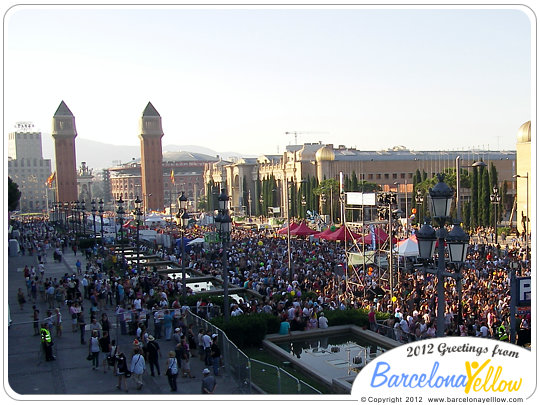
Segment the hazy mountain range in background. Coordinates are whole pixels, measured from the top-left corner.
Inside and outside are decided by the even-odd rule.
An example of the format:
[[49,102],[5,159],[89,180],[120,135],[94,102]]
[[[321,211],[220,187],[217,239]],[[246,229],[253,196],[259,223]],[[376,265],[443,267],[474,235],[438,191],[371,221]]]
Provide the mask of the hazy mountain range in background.
[[[114,145],[78,137],[75,139],[76,145],[76,155],[77,167],[80,167],[81,162],[85,162],[89,168],[96,170],[112,167],[114,162],[120,161],[124,163],[131,161],[133,158],[140,159],[140,146],[128,145]],[[258,157],[254,155],[244,155],[234,152],[217,152],[209,148],[195,145],[163,145],[163,152],[183,151],[203,154],[211,156],[221,156],[225,161],[231,158],[244,157]],[[51,134],[42,133],[42,140],[43,158],[52,160],[52,169],[54,172],[54,167],[55,161],[53,140]]]

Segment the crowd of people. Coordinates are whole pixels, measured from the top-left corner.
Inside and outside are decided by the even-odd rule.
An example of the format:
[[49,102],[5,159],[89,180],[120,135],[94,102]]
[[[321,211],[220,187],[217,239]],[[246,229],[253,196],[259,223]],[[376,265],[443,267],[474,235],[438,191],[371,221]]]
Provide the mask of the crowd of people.
[[[106,246],[95,245],[81,251],[74,235],[44,221],[15,224],[24,254],[37,255],[37,266],[27,266],[24,270],[25,295],[21,287],[17,296],[18,304],[22,309],[28,298],[34,305],[39,300],[46,303],[48,310],[44,325],[58,336],[62,333],[61,309],[70,316],[72,333],[80,332],[81,344],[89,345],[89,357],[95,370],[99,369],[99,352],[106,356],[102,367],[113,367],[118,379],[118,389],[127,390],[125,375],[132,373],[139,389],[142,385],[141,371],[149,364],[152,374],[161,372],[157,360],[161,355],[159,348],[153,348],[160,339],[173,342],[167,351],[166,367],[170,375],[192,377],[189,365],[190,355],[199,355],[218,376],[221,355],[214,337],[187,324],[184,315],[189,307],[181,302],[182,290],[181,278],[158,274],[155,268],[128,263],[119,252]],[[322,312],[361,307],[370,313],[370,327],[403,342],[436,336],[437,277],[430,273],[400,269],[392,294],[384,270],[372,265],[364,267],[347,266],[347,254],[343,243],[313,238],[294,238],[290,244],[290,266],[287,239],[268,229],[258,230],[237,227],[233,230],[228,248],[227,263],[230,284],[257,293],[230,304],[231,316],[260,312],[275,314],[293,330],[314,329],[328,324]],[[445,279],[445,335],[478,336],[507,340],[509,333],[509,267],[512,261],[518,263],[517,276],[530,276],[530,266],[523,242],[516,238],[502,246],[479,238],[471,246],[462,270],[462,300],[458,302],[459,287],[453,278]],[[196,249],[188,248],[185,256],[187,271],[222,278],[221,247],[206,246]],[[85,256],[85,267],[79,259],[75,268],[61,277],[47,277],[45,269],[50,251],[58,262],[67,254]],[[133,335],[136,342],[131,350],[120,351],[116,341],[111,339],[110,324],[107,313],[118,316],[121,334]],[[178,245],[168,248],[145,246],[140,250],[179,264],[182,256]],[[200,225],[187,230],[185,236],[190,239],[204,236],[209,229]],[[205,316],[214,313],[207,310],[211,305],[199,299],[195,311]],[[520,329],[530,333],[530,313],[519,320]],[[168,376],[172,392],[177,390],[176,377]],[[527,332],[519,335],[518,344],[526,344]],[[384,323],[375,319],[376,312],[386,314]],[[34,328],[41,319],[34,309]],[[91,336],[86,343],[86,333],[89,329]]]

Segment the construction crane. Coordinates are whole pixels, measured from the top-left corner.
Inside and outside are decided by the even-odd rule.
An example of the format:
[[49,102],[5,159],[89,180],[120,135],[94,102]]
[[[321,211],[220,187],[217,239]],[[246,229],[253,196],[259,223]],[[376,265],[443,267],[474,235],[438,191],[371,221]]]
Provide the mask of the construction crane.
[[285,132],[286,135],[294,134],[295,141],[295,145],[297,145],[298,144],[297,139],[298,135],[301,134],[328,134],[328,132],[309,131],[292,131],[288,132]]

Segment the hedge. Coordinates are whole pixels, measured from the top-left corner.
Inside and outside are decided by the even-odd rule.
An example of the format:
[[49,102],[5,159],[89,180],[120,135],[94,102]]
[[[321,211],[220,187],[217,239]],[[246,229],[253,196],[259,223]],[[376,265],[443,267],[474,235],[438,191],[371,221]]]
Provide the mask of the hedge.
[[271,314],[264,313],[246,314],[238,316],[231,316],[226,324],[222,317],[212,319],[211,321],[214,325],[223,330],[229,339],[241,348],[253,346],[254,347],[259,347],[266,335],[279,332],[280,323],[279,318]]

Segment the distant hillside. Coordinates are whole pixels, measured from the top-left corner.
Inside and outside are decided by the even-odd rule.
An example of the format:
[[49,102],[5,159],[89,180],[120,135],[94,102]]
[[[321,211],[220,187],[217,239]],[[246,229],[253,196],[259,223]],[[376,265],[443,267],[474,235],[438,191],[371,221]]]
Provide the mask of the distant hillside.
[[[113,166],[113,161],[129,162],[134,158],[140,159],[140,146],[126,145],[114,145],[78,137],[76,137],[77,168],[83,161],[87,163],[88,167],[97,170],[103,169]],[[211,149],[201,146],[193,145],[164,145],[162,151],[184,151],[205,154],[211,156],[221,156],[224,160],[233,157],[256,157],[253,155],[242,155],[235,152],[217,152]],[[43,156],[47,159],[51,159],[54,169],[54,149],[53,140],[50,134],[43,133],[42,138]]]

